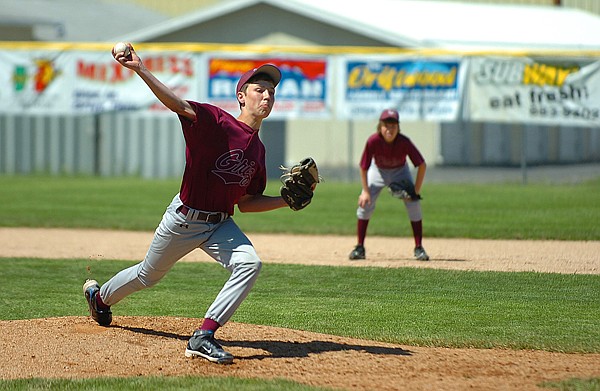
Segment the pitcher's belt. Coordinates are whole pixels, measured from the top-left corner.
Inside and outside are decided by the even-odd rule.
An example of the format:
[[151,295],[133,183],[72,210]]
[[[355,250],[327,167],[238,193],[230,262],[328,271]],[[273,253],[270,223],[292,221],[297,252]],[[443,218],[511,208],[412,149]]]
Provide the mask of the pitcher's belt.
[[207,212],[199,210],[191,209],[184,205],[182,205],[176,210],[190,220],[195,220],[216,224],[222,222],[230,216],[224,212]]

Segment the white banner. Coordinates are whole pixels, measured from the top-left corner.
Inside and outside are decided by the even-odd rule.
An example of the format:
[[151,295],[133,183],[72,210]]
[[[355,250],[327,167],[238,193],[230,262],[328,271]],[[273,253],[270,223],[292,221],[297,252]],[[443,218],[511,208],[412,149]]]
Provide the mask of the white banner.
[[381,111],[387,108],[394,108],[399,111],[401,120],[453,121],[457,118],[461,107],[463,81],[466,74],[464,60],[457,58],[427,58],[406,56],[402,57],[347,58],[340,62],[340,84],[338,89],[341,95],[338,101],[338,113],[340,117],[352,119],[372,119],[378,117]]
[[[165,110],[144,82],[131,71],[123,67],[112,58],[110,52],[76,51],[22,51],[16,52],[0,51],[0,83],[3,87],[0,91],[0,112],[31,113],[91,113],[118,110]],[[169,52],[161,53],[148,52],[140,53],[146,66],[164,83],[185,99],[199,99],[196,66],[197,57],[190,53],[180,52]]]
[[69,94],[64,91],[68,84],[63,81],[68,78],[67,73],[69,59],[61,52],[41,50],[37,51],[0,51],[0,101],[0,112],[22,113],[27,112],[54,112],[59,108],[66,108],[69,104]]
[[468,79],[467,114],[470,119],[475,121],[518,122],[537,124],[580,126],[600,126],[600,61],[585,65],[574,61],[558,63],[537,62],[529,58],[473,58]]

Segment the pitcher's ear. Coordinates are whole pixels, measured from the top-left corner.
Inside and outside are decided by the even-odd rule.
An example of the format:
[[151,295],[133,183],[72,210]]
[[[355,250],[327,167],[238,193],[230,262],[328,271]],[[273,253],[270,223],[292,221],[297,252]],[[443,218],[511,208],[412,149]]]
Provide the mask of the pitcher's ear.
[[243,105],[245,102],[245,94],[243,92],[239,91],[238,93],[237,91],[237,97],[238,103],[239,103]]

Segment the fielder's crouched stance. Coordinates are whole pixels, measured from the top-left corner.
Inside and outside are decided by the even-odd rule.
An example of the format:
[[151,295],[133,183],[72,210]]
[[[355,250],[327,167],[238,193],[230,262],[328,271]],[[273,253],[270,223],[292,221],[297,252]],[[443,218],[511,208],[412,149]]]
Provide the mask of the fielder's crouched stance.
[[[92,318],[102,326],[108,326],[112,321],[111,307],[130,294],[157,284],[177,261],[196,248],[202,249],[231,273],[229,278],[208,309],[200,326],[189,339],[185,353],[187,357],[199,356],[216,363],[231,363],[234,357],[214,339],[215,332],[228,321],[251,290],[261,269],[261,261],[252,244],[231,217],[236,203],[241,212],[262,212],[288,206],[296,211],[309,204],[314,188],[304,179],[296,179],[301,183],[285,193],[286,197],[262,195],[266,185],[265,148],[258,134],[261,123],[271,112],[275,99],[275,89],[281,78],[281,71],[273,64],[264,64],[243,74],[238,82],[236,92],[241,112],[237,118],[217,107],[181,99],[158,80],[145,66],[131,45],[127,43],[130,53],[113,51],[113,56],[121,65],[134,71],[166,107],[178,115],[186,144],[186,163],[180,190],[167,208],[159,225],[144,260],[138,264],[121,271],[101,286],[94,280],[87,280],[83,288]],[[313,171],[318,183],[318,172],[315,165]],[[298,201],[293,197],[294,192],[300,193]],[[305,173],[307,169],[295,171]],[[309,190],[302,188],[305,183]]]
[[[415,244],[414,255],[417,260],[428,261],[429,257],[422,246],[422,215],[420,202],[421,198],[420,191],[425,177],[426,165],[424,158],[410,139],[400,133],[399,114],[395,109],[388,109],[381,113],[377,126],[377,132],[369,137],[364,148],[360,163],[360,171],[362,190],[358,198],[357,219],[357,244],[349,256],[349,260],[359,260],[367,258],[364,243],[369,221],[375,209],[377,200],[381,192],[385,187],[389,187],[392,196],[403,200],[410,220]],[[418,168],[414,185],[408,164],[407,158]]]

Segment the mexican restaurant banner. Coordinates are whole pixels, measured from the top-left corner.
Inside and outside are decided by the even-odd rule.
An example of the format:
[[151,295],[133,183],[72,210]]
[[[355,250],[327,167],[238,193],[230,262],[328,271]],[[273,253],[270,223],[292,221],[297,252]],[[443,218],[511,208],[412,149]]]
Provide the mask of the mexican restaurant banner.
[[282,79],[276,90],[276,99],[274,108],[269,118],[316,117],[327,117],[331,115],[330,93],[328,86],[328,64],[326,59],[270,58],[241,58],[213,57],[208,59],[207,101],[226,110],[235,115],[240,113],[235,91],[237,83],[243,73],[265,63],[271,63],[277,66],[282,72]]
[[549,124],[575,126],[600,126],[600,62],[580,64],[573,60],[569,61],[563,60],[559,63],[555,63],[536,61],[530,58],[472,58],[468,81],[468,102],[466,115],[472,120],[479,121],[518,122],[536,124]]
[[[0,112],[31,113],[92,113],[119,110],[165,110],[142,80],[131,71],[123,67],[114,60],[109,52],[89,51],[59,51],[38,50],[34,51],[0,51]],[[181,96],[190,99],[199,99],[198,84],[196,80],[196,58],[192,53],[178,52],[150,52],[140,53],[146,66],[164,83]]]
[[465,67],[462,59],[443,59],[407,57],[400,58],[388,58],[356,59],[347,58],[340,62],[341,85],[339,89],[341,96],[338,102],[338,113],[340,117],[354,119],[376,119],[384,108],[396,108],[399,112],[401,121],[411,120],[451,121],[459,117],[463,80],[465,76]]

